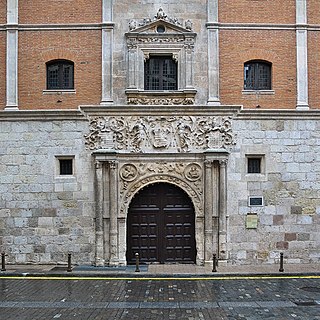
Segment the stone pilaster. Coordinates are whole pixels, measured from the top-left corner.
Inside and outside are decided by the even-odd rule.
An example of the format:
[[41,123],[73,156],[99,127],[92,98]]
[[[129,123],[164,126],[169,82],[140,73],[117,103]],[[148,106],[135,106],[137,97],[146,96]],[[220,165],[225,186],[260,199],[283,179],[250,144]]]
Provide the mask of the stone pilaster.
[[7,0],[7,36],[6,71],[6,106],[5,110],[18,110],[18,0]]
[[207,5],[207,9],[208,21],[207,25],[208,33],[208,96],[208,105],[220,105],[219,82],[219,30],[217,25],[218,21],[218,0],[208,0]]
[[227,188],[226,179],[227,169],[226,164],[227,166],[227,160],[221,160],[219,161],[220,167],[220,188],[219,192],[220,196],[220,201],[219,224],[219,259],[224,260],[228,259],[227,258],[227,245],[226,247],[227,241],[227,192],[226,188]]
[[206,159],[205,164],[205,200],[204,198],[205,204],[205,229],[204,233],[205,241],[205,262],[209,262],[212,258],[213,247],[212,246],[213,233],[212,226],[212,218],[213,208],[212,197],[213,193],[212,176],[212,161]]
[[96,218],[95,223],[96,241],[95,264],[97,266],[104,266],[105,261],[104,258],[104,247],[103,224],[103,215],[104,207],[103,209],[104,197],[103,174],[103,167],[102,162],[97,161],[95,164],[95,174],[96,182],[95,180],[96,186],[95,190],[96,200]]
[[308,53],[307,42],[308,35],[307,28],[307,5],[306,0],[296,0],[296,40],[297,62],[297,103],[296,110],[309,110],[308,99],[308,66],[307,57]]
[[103,19],[102,24],[102,95],[101,104],[104,105],[113,104],[113,83],[112,79],[113,67],[113,25],[112,21],[113,17],[113,0],[103,0],[102,7],[102,15]]
[[109,264],[113,266],[117,266],[119,261],[118,246],[118,209],[117,211],[118,206],[117,187],[118,183],[117,178],[117,161],[109,161],[110,181],[110,186],[109,190],[110,198],[110,259]]

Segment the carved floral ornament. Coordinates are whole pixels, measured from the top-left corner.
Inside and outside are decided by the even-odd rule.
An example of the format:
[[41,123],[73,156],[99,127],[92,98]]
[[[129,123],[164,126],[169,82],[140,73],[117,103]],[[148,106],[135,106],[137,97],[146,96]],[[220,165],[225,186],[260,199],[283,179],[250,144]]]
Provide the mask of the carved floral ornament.
[[[142,27],[151,23],[155,21],[165,21],[177,26],[182,26],[182,24],[177,20],[179,19],[175,18],[168,17],[161,7],[160,7],[157,13],[152,19],[150,18],[146,18],[139,22],[138,22],[134,20],[130,20],[129,25],[129,31],[133,31],[139,27]],[[185,21],[185,29],[191,31],[192,29],[192,23],[190,20],[186,20],[188,21]]]
[[122,165],[119,171],[120,178],[120,200],[121,206],[120,211],[120,215],[125,215],[130,202],[135,194],[142,188],[149,184],[157,182],[164,182],[173,184],[178,186],[188,194],[193,201],[195,208],[199,215],[203,215],[203,209],[202,205],[203,199],[203,170],[200,164],[194,162],[190,163],[166,162],[159,161],[154,163],[127,163]]
[[110,116],[89,117],[90,132],[85,137],[85,144],[87,149],[94,150],[102,149],[122,152],[141,153],[148,152],[155,153],[162,152],[183,153],[204,151],[210,149],[226,149],[235,144],[235,137],[232,128],[232,117],[176,116],[124,116],[120,117]]

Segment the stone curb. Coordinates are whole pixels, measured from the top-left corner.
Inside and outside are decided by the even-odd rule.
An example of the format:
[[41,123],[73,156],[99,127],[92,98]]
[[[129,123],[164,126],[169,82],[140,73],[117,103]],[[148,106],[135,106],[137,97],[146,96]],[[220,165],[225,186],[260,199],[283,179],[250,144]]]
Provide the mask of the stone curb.
[[101,277],[112,278],[133,278],[131,279],[140,278],[191,278],[189,279],[196,278],[248,278],[252,277],[256,278],[283,277],[297,277],[320,276],[320,272],[305,272],[301,273],[297,272],[288,273],[290,272],[268,273],[222,273],[214,272],[216,273],[195,274],[187,273],[171,274],[167,273],[151,274],[147,272],[133,272],[129,273],[125,272],[120,272],[116,273],[112,272],[102,272],[104,271],[96,272],[69,272],[65,271],[61,272],[10,272],[2,271],[0,273],[0,277],[22,277],[20,278],[28,277],[32,277],[37,278],[46,277],[50,278],[59,277],[90,278],[88,277],[97,278]]

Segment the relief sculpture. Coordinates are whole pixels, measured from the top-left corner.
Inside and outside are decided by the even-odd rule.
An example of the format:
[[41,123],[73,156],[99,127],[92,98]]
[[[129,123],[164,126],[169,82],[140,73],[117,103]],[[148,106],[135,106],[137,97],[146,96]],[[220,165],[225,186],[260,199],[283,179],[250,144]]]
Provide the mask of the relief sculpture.
[[120,200],[121,206],[120,211],[120,215],[125,215],[127,211],[127,208],[134,194],[141,188],[151,183],[160,182],[165,182],[174,184],[182,188],[193,200],[197,212],[201,215],[203,212],[203,208],[202,204],[203,200],[203,170],[200,164],[196,163],[188,163],[166,162],[158,161],[160,162],[144,163],[127,163],[122,165],[119,171],[120,181]]
[[102,149],[133,153],[158,152],[184,153],[193,152],[202,152],[209,149],[226,149],[235,144],[235,136],[232,130],[232,121],[231,117],[224,117],[176,116],[127,116],[117,117],[100,116],[89,118],[90,124],[90,132],[85,137],[85,142],[87,149],[94,150]]

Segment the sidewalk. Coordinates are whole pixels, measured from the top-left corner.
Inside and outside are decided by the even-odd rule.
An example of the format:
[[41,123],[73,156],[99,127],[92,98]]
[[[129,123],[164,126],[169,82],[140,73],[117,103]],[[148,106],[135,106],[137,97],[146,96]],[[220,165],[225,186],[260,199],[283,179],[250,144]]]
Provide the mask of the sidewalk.
[[290,264],[284,265],[284,271],[279,273],[279,265],[274,264],[270,265],[241,265],[217,266],[217,271],[212,273],[212,266],[199,266],[188,264],[153,264],[149,265],[143,265],[139,266],[139,272],[136,272],[136,266],[103,267],[85,266],[72,266],[72,271],[67,271],[67,265],[6,265],[6,271],[0,271],[0,276],[48,276],[46,277],[61,276],[88,277],[149,277],[153,278],[158,277],[221,277],[244,276],[286,276],[313,275],[320,276],[320,264]]

